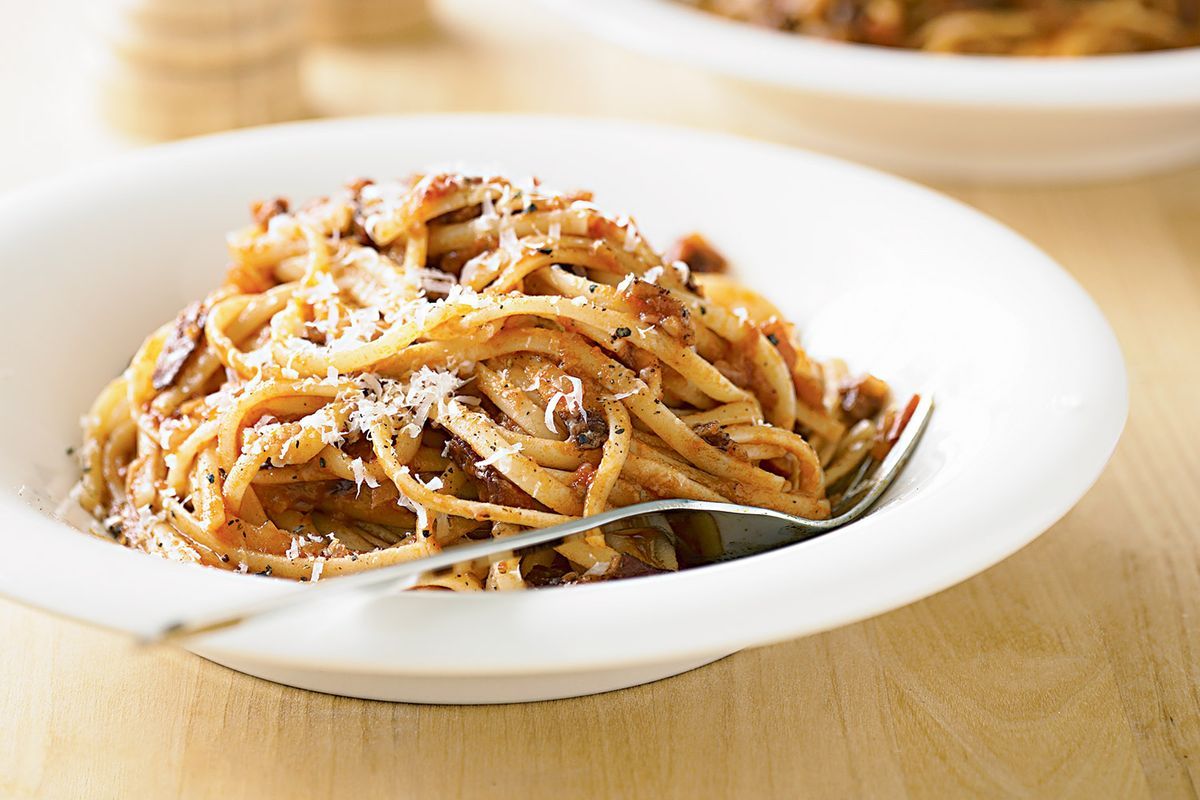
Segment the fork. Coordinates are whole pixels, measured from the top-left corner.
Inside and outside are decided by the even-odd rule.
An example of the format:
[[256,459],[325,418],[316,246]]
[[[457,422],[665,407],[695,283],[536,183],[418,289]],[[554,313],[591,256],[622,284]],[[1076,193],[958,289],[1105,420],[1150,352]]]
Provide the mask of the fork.
[[542,529],[529,530],[505,537],[457,545],[434,555],[300,587],[292,591],[202,615],[170,621],[143,637],[145,643],[175,642],[222,629],[327,597],[368,590],[403,590],[417,584],[424,575],[444,573],[461,564],[481,560],[491,563],[520,556],[532,550],[557,545],[572,536],[596,529],[608,535],[651,529],[679,542],[679,530],[701,529],[711,534],[704,543],[704,563],[725,562],[770,551],[817,537],[857,520],[869,511],[904,468],[926,427],[934,406],[931,396],[922,396],[896,443],[874,470],[869,457],[858,471],[827,520],[810,520],[767,509],[721,502],[680,499],[662,499],[616,509]]

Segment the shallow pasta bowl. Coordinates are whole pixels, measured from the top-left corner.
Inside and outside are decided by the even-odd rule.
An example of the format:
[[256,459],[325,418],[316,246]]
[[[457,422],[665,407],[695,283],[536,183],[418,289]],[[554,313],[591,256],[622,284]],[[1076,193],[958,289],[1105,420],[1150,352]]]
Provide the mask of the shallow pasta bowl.
[[722,125],[744,133],[810,147],[907,174],[936,179],[1026,182],[1106,179],[1166,169],[1200,160],[1200,47],[1160,52],[1065,58],[955,56],[837,42],[764,29],[696,10],[676,0],[541,0],[585,32],[661,59],[687,64],[730,79],[720,96]]
[[542,177],[555,186],[593,188],[600,206],[634,214],[654,244],[694,229],[704,231],[733,258],[742,281],[766,291],[800,326],[811,353],[842,357],[889,380],[901,396],[918,389],[936,395],[939,409],[906,472],[870,516],[834,533],[777,552],[682,573],[564,589],[468,595],[425,593],[336,598],[207,636],[188,645],[202,656],[254,675],[321,691],[378,699],[466,703],[544,699],[608,690],[676,674],[741,649],[820,631],[907,604],[965,579],[1016,551],[1065,514],[1097,477],[1116,442],[1126,415],[1126,377],[1114,335],[1090,299],[1059,267],[1017,235],[958,203],[900,180],[819,155],[684,130],[572,119],[452,116],[349,120],[265,128],[156,148],[9,196],[0,210],[0,259],[10,291],[0,298],[0,416],[0,549],[20,556],[0,559],[0,593],[61,614],[137,635],[196,609],[226,607],[294,587],[278,580],[166,562],[82,533],[54,517],[76,475],[65,450],[78,441],[78,418],[100,386],[121,368],[144,334],[217,281],[224,264],[223,234],[243,221],[249,199],[273,196],[311,197],[357,175],[395,176],[423,168],[461,165]]

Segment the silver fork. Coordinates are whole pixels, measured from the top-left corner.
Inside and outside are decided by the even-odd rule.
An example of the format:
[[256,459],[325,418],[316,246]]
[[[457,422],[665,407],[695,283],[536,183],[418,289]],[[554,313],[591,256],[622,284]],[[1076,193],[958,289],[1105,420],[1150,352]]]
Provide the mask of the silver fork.
[[863,516],[877,501],[903,469],[927,425],[933,406],[932,398],[923,395],[897,442],[874,470],[869,458],[848,486],[829,519],[810,520],[767,509],[727,503],[680,499],[663,499],[617,509],[543,529],[530,530],[506,537],[457,545],[427,557],[301,586],[289,592],[212,613],[171,621],[143,638],[146,643],[175,641],[234,626],[242,622],[340,594],[379,589],[401,590],[417,584],[424,575],[449,571],[460,564],[480,560],[491,563],[521,555],[532,550],[557,545],[570,536],[597,529],[609,535],[649,528],[677,539],[676,530],[701,527],[718,535],[706,541],[705,563],[729,561],[799,543],[844,526]]

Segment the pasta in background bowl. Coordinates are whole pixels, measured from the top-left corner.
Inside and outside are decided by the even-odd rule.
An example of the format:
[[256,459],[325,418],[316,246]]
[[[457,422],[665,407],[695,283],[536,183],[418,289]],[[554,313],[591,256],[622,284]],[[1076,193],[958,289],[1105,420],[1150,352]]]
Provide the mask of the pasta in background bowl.
[[[774,29],[779,19],[763,19],[770,25],[756,25],[700,10],[678,0],[540,0],[587,33],[642,53],[706,70],[726,79],[719,94],[722,126],[741,133],[817,149],[920,178],[955,181],[1028,182],[1108,179],[1164,170],[1200,160],[1200,47],[1195,47],[1195,19],[1174,32],[1125,41],[1120,19],[1095,22],[1105,30],[1054,40],[1004,16],[1008,39],[974,17],[942,17],[953,28],[932,42],[916,37],[918,29],[932,35],[926,24],[883,38],[947,50],[990,50],[993,54],[962,54],[834,40]],[[833,38],[868,39],[880,31],[811,23],[814,31]],[[1021,49],[1112,50],[1113,54],[1049,57],[1013,54]],[[796,4],[796,18],[821,17],[823,9],[864,7],[853,2],[837,4]],[[785,3],[760,0],[736,3],[742,18],[754,18],[756,9]],[[941,5],[913,2],[891,2],[896,9],[938,9]],[[1115,52],[1169,45],[1175,48],[1146,52]],[[1123,0],[1116,1],[1109,16],[1120,16]]]
[[[81,620],[138,635],[179,616],[297,590],[289,581],[155,558],[81,532],[91,520],[65,517],[73,506],[79,415],[103,385],[122,374],[146,333],[210,290],[225,253],[223,233],[244,225],[246,197],[317,197],[358,174],[406,175],[431,166],[453,172],[543,176],[550,186],[589,186],[599,208],[629,209],[649,242],[700,229],[729,256],[737,283],[765,288],[768,300],[796,324],[807,353],[817,361],[836,356],[888,379],[897,398],[928,390],[939,408],[904,474],[870,515],[836,532],[774,553],[680,572],[545,591],[414,592],[337,598],[205,636],[188,644],[195,653],[251,674],[319,691],[390,700],[467,703],[544,699],[609,690],[675,674],[740,649],[827,629],[903,605],[965,579],[1014,552],[1066,513],[1097,477],[1118,438],[1126,413],[1125,373],[1117,344],[1102,316],[1079,286],[1037,249],[982,215],[932,192],[844,162],[778,147],[677,129],[572,119],[454,116],[350,120],[273,127],[159,147],[0,200],[0,256],[13,290],[0,297],[0,331],[9,344],[0,354],[0,413],[12,423],[0,429],[0,545],[30,557],[0,559],[0,593]],[[187,469],[187,476],[208,485],[207,471]]]

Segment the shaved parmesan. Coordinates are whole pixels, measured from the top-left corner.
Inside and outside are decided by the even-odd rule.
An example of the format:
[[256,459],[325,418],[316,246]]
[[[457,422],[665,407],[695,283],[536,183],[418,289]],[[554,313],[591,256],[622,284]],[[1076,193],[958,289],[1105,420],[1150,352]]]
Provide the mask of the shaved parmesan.
[[545,410],[544,417],[544,423],[551,433],[557,434],[558,431],[555,424],[554,411],[559,402],[563,400],[565,396],[564,392],[559,391],[552,396]]
[[[417,530],[421,531],[429,529],[428,513],[426,508],[409,497],[397,487],[399,494],[397,501],[397,505],[413,512],[417,519]],[[405,466],[400,469],[401,474],[408,475],[410,472],[409,467]]]
[[505,227],[501,232],[499,238],[499,249],[508,256],[510,261],[515,261],[521,257],[523,253],[523,249],[520,242],[516,236],[515,231],[510,227]]
[[510,456],[522,451],[523,446],[519,441],[508,447],[498,449],[488,457],[475,462],[475,466],[479,468],[486,467],[501,462],[507,462]]
[[350,463],[350,468],[353,474],[357,489],[357,491],[361,491],[361,487],[364,482],[371,488],[378,488],[379,484],[377,480],[369,474],[361,458],[355,458]]

